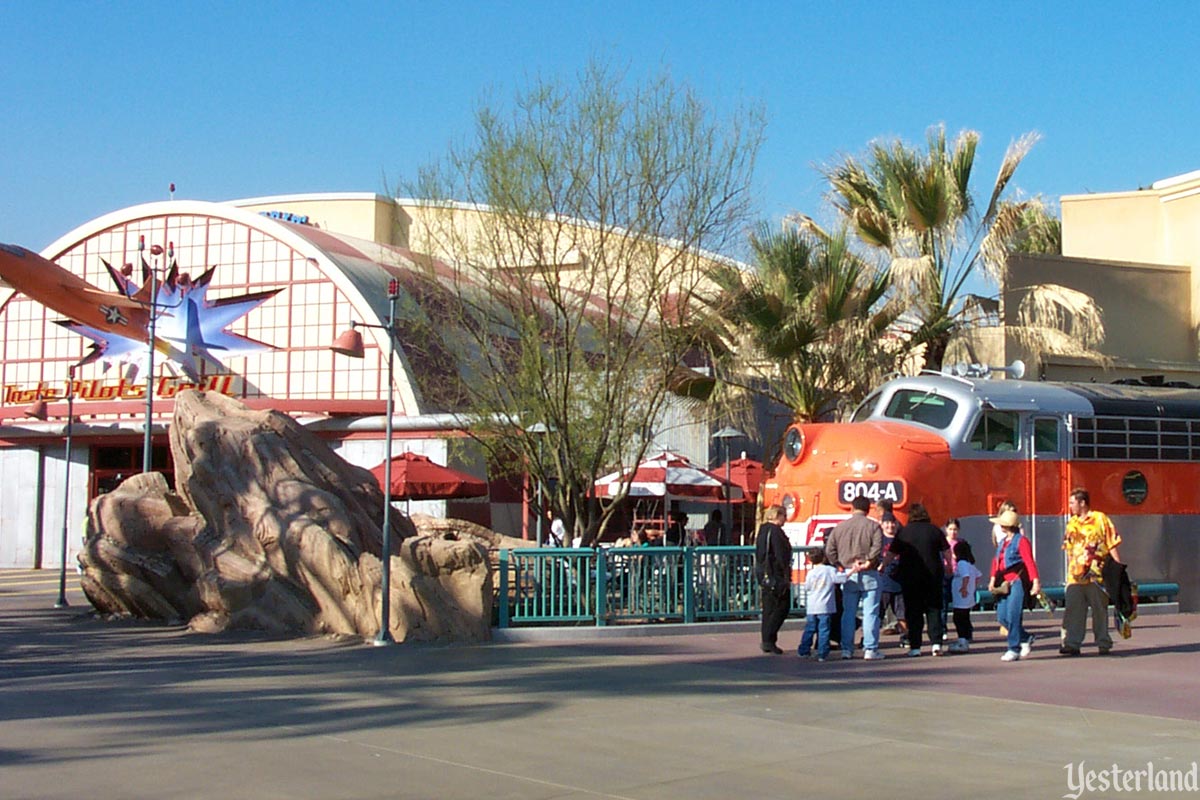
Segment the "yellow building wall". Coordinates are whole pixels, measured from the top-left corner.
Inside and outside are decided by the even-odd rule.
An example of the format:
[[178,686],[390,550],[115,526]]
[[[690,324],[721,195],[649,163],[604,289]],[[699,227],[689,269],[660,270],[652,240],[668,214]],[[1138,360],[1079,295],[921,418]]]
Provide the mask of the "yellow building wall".
[[1189,316],[1189,325],[1194,328],[1200,327],[1200,171],[1156,182],[1149,188],[1133,192],[1064,196],[1061,200],[1062,217],[1063,255],[1078,258],[1186,266],[1191,270]]
[[391,198],[369,193],[332,193],[321,194],[266,197],[235,201],[230,204],[256,213],[278,211],[308,217],[310,222],[323,230],[331,231],[382,244],[405,245],[405,226],[397,222],[398,207]]
[[[1090,295],[1102,309],[1106,339],[1097,349],[1114,360],[1133,362],[1196,362],[1197,350],[1190,317],[1191,270],[1184,266],[1125,263],[1066,257],[1020,255],[1011,257],[1003,304],[1005,327],[1017,326],[1020,302],[1032,286],[1044,283],[1059,284]],[[1010,336],[1007,343],[1009,360],[1018,357],[1028,360],[1038,355],[1020,351]]]

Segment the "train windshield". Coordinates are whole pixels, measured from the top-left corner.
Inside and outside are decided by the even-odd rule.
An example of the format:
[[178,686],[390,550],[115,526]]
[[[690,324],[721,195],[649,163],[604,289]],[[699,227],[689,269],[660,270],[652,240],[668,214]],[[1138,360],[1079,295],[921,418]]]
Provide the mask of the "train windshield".
[[851,419],[852,422],[861,422],[866,420],[870,417],[878,403],[881,394],[880,390],[873,393],[856,408]]
[[883,414],[888,418],[920,423],[940,430],[949,427],[954,417],[958,404],[951,399],[928,390],[900,389],[893,394]]

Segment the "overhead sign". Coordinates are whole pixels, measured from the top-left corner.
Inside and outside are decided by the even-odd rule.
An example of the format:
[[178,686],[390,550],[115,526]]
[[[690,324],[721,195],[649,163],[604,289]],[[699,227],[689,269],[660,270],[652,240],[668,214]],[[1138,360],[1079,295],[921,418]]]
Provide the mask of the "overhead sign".
[[[77,380],[72,383],[76,400],[93,401],[132,400],[145,399],[146,382],[131,382],[121,378],[117,381],[87,380]],[[235,394],[235,380],[238,376],[228,374],[213,376],[201,381],[165,376],[156,381],[154,389],[155,397],[165,399],[174,398],[179,392],[189,389],[211,391],[231,396]],[[37,400],[52,401],[65,399],[71,388],[66,380],[60,384],[41,382],[34,388],[24,387],[13,383],[3,386],[3,404],[27,404]]]

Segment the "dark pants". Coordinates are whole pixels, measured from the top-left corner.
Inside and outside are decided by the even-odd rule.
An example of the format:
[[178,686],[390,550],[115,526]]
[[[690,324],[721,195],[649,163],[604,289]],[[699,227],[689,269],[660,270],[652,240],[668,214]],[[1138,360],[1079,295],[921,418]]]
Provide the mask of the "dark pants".
[[953,619],[956,631],[957,637],[970,642],[973,638],[973,626],[970,615],[970,609],[958,608],[953,608]]
[[907,622],[909,647],[913,649],[919,649],[921,645],[923,629],[927,621],[930,643],[934,645],[941,645],[943,631],[941,615],[942,607],[941,597],[942,589],[940,581],[936,584],[905,587],[903,593],[905,616]]
[[762,590],[762,601],[761,640],[763,645],[776,645],[778,633],[789,613],[791,593],[789,586],[783,593],[777,594],[766,590]]

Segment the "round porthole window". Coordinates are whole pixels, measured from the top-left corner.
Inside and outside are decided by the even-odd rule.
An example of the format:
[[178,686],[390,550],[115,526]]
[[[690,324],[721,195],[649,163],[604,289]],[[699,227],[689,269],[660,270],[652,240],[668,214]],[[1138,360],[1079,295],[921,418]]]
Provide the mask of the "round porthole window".
[[1123,477],[1122,488],[1123,495],[1127,502],[1132,505],[1139,505],[1146,499],[1148,492],[1147,480],[1142,472],[1134,470],[1129,472]]
[[786,434],[784,444],[784,452],[789,461],[795,463],[800,459],[803,454],[804,444],[804,437],[802,431],[796,427],[791,427]]

